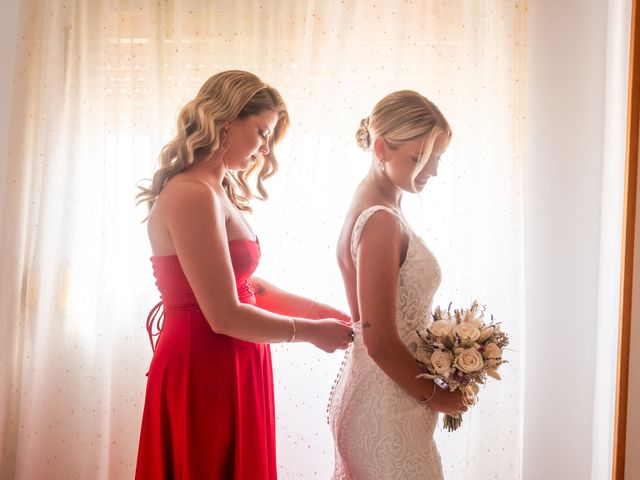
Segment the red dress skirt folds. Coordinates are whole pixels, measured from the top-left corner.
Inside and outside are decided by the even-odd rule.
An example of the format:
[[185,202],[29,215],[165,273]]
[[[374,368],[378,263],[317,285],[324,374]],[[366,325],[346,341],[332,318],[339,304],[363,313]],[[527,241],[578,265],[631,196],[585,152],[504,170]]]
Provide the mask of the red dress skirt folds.
[[[213,332],[200,309],[176,256],[151,257],[157,285],[161,294],[164,311],[160,317],[159,334],[149,371],[137,462],[136,479],[165,479],[237,479],[276,479],[274,403],[270,345],[247,342]],[[249,279],[259,263],[260,249],[258,242],[241,240],[229,243],[239,298],[244,303],[255,304],[255,297]],[[150,315],[147,327],[152,338],[153,317],[157,317],[159,306]]]

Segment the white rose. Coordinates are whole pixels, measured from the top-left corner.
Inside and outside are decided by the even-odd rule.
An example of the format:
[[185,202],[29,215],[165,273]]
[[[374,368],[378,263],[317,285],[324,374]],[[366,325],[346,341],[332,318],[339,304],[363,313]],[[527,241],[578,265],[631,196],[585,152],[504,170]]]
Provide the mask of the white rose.
[[453,355],[449,352],[445,352],[437,350],[432,353],[430,360],[436,373],[446,376],[448,376],[452,370],[452,365]]
[[474,323],[468,322],[463,322],[455,326],[455,331],[461,339],[471,341],[471,342],[475,341],[479,338],[480,334],[480,330]]
[[465,373],[469,373],[474,372],[480,370],[483,366],[484,362],[482,357],[478,351],[472,348],[466,349],[459,349],[460,353],[456,357],[454,363],[457,368],[461,371]]
[[448,322],[444,320],[437,320],[432,323],[428,328],[429,332],[433,335],[437,337],[448,337],[452,336],[453,330],[452,325]]
[[490,359],[500,359],[502,356],[502,352],[499,346],[495,343],[491,342],[484,347],[483,357]]

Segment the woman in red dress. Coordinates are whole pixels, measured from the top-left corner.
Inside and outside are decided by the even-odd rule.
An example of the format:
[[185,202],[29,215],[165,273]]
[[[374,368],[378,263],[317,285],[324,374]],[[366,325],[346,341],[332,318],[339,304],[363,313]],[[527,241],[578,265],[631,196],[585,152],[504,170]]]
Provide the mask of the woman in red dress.
[[[251,190],[245,180],[255,172],[261,199],[267,198],[262,181],[274,173],[277,165],[272,146],[282,138],[288,126],[287,109],[278,92],[250,72],[226,71],[212,76],[201,88],[196,98],[183,107],[179,115],[177,136],[161,151],[159,168],[150,187],[139,194],[139,200],[149,203],[148,232],[152,250],[152,266],[162,301],[150,314],[147,325],[155,352],[149,369],[136,472],[137,479],[276,479],[273,386],[269,342],[309,342],[328,352],[345,348],[354,336],[347,316],[336,309],[281,290],[253,276],[260,257],[260,244],[241,214],[250,210]],[[159,335],[152,333],[156,318]]]

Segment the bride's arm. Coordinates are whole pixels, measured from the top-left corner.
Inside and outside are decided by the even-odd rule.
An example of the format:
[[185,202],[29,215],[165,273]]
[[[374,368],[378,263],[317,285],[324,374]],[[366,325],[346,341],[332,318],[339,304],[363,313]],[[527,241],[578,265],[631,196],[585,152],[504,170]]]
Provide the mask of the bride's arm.
[[350,322],[350,317],[345,313],[326,304],[312,300],[308,298],[291,293],[281,289],[263,279],[254,276],[251,279],[254,289],[256,301],[256,306],[271,312],[288,316],[293,316],[314,319],[333,318],[347,322]]
[[449,414],[454,414],[465,410],[460,392],[449,392],[436,387],[434,392],[434,384],[431,380],[415,378],[419,374],[423,373],[415,359],[398,335],[395,317],[397,285],[402,245],[402,233],[397,219],[389,213],[381,212],[371,216],[363,229],[358,248],[357,277],[357,289],[359,308],[359,316],[362,323],[363,340],[369,356],[391,379],[414,398],[431,398],[429,404],[436,410]]

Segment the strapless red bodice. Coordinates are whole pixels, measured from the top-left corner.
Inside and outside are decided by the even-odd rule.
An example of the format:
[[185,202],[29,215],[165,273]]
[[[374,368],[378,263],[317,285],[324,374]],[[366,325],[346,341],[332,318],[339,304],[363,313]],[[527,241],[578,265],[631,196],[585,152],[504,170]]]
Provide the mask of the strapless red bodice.
[[[182,269],[177,254],[167,256],[151,256],[154,276],[165,308],[197,305],[195,296]],[[234,273],[238,295],[241,302],[255,304],[255,297],[250,278],[258,266],[260,255],[260,247],[259,242],[251,240],[236,240],[228,243]]]

